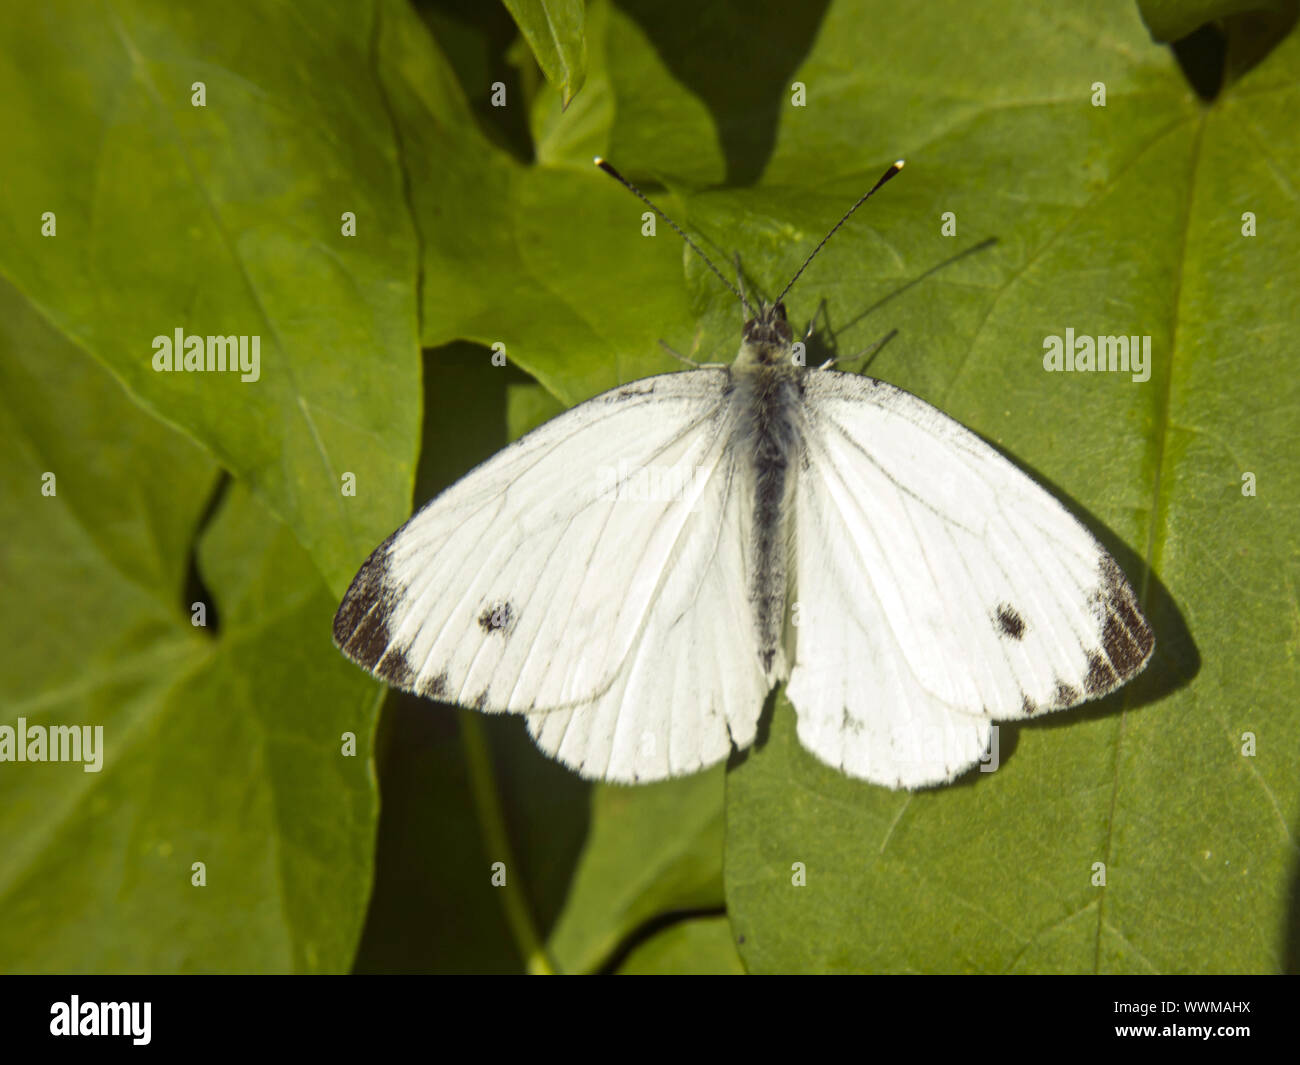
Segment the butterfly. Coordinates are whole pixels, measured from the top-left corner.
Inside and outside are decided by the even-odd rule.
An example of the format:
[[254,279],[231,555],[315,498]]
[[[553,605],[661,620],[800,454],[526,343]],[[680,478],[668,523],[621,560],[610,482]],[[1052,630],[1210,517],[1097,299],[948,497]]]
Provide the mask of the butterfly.
[[[782,299],[826,240],[903,165],[900,160],[842,217],[775,301],[755,306],[704,257],[748,313],[735,361],[635,380],[581,403],[503,449],[435,498],[374,551],[351,582],[334,619],[334,640],[347,656],[397,688],[482,711],[522,714],[538,747],[586,777],[618,782],[652,781],[698,771],[753,743],[765,699],[781,683],[796,713],[798,740],[819,759],[851,776],[891,787],[914,788],[950,781],[984,756],[994,722],[1029,718],[1103,696],[1139,672],[1151,657],[1155,639],[1118,564],[1063,505],[982,439],[915,395],[864,375],[804,366]],[[597,163],[658,211],[635,187],[599,158]]]

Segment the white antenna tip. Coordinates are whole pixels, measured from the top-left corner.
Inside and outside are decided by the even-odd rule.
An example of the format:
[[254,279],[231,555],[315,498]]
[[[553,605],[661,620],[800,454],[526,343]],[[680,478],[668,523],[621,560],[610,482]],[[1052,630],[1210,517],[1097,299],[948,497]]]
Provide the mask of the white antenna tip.
[[604,163],[603,157],[597,156],[592,159],[595,166],[600,166]]
[[899,159],[894,162],[894,167],[900,170],[905,166],[905,160]]

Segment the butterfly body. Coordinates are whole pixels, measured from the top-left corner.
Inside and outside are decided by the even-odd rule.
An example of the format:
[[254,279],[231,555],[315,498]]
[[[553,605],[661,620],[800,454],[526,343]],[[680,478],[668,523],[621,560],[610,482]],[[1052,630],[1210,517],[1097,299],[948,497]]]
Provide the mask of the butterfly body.
[[740,453],[750,455],[754,502],[752,518],[750,594],[760,658],[766,676],[774,684],[788,674],[782,648],[790,553],[788,520],[796,470],[791,467],[792,457],[797,454],[797,420],[804,369],[793,357],[792,333],[780,302],[744,324],[741,348],[729,371],[734,387],[732,402],[736,403]]

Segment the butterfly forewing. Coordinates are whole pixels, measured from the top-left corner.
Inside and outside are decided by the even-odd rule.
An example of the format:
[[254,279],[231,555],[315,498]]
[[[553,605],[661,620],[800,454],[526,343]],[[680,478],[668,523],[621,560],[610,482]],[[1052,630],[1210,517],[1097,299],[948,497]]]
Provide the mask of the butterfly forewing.
[[483,710],[525,713],[539,745],[588,776],[619,780],[652,779],[688,772],[726,757],[733,739],[748,744],[768,685],[759,668],[754,626],[748,618],[744,525],[753,502],[751,473],[732,445],[736,419],[728,372],[722,370],[701,370],[646,379],[610,391],[561,415],[485,462],[419,512],[372,555],[352,583],[335,618],[335,639],[347,655],[401,689]]

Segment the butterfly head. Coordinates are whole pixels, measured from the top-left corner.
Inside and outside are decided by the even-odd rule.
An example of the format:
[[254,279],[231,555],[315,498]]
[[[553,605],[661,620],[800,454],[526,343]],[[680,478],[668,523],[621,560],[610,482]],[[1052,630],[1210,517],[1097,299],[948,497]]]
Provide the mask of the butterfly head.
[[768,365],[788,363],[793,339],[792,328],[787,320],[785,305],[779,301],[770,306],[760,305],[758,314],[746,322],[743,328],[741,359],[746,362]]

